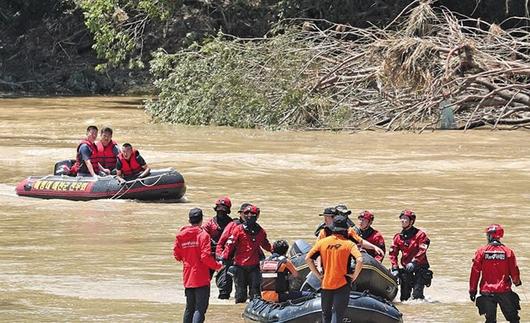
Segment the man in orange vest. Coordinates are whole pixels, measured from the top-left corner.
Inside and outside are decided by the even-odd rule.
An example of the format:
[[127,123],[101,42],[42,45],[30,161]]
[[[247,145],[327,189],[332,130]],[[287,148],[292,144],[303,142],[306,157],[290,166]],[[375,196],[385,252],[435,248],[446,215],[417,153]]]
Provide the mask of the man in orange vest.
[[118,156],[116,164],[117,176],[118,180],[122,181],[130,180],[138,178],[142,178],[148,175],[150,171],[150,169],[145,161],[138,151],[132,147],[132,145],[128,143],[124,143],[122,147],[122,152]]
[[[348,230],[349,226],[346,217],[338,215],[333,218],[333,222],[330,228],[332,235],[322,239],[318,240],[306,256],[306,261],[312,273],[322,282],[321,285],[322,323],[341,322],[349,301],[349,296],[351,288],[351,283],[356,280],[362,268],[363,258],[355,243],[348,239]],[[319,257],[321,258],[323,274],[319,272],[314,262]],[[355,258],[355,268],[353,274],[349,274],[350,270],[350,257]]]

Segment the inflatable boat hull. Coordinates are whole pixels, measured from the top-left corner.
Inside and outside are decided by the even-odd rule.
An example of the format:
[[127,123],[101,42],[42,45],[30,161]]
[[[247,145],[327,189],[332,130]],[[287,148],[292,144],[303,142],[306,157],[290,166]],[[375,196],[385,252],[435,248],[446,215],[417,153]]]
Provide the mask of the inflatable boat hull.
[[[243,317],[246,322],[264,322],[268,323],[277,322],[304,323],[322,322],[321,299],[319,295],[315,297],[298,301],[287,302],[282,304],[276,304],[264,301],[260,299],[254,299],[249,302],[244,310]],[[342,322],[371,323],[395,323],[402,322],[402,315],[399,311],[393,304],[389,302],[366,293],[351,292],[349,302]]]
[[99,199],[127,199],[150,200],[172,200],[182,198],[186,191],[186,188],[183,176],[173,169],[166,169],[164,170],[155,170],[151,171],[150,175],[144,178],[129,181],[122,184],[113,176],[100,177],[97,179],[90,177],[74,177],[63,175],[35,176],[29,177],[18,184],[16,188],[16,193],[20,196],[26,196],[47,199],[88,200]]
[[[363,268],[354,285],[354,290],[361,292],[368,290],[372,294],[379,296],[391,301],[396,297],[398,290],[398,286],[397,281],[385,267],[366,252],[362,252],[363,260]],[[296,240],[291,249],[289,255],[299,274],[299,278],[291,278],[290,283],[290,289],[299,290],[303,283],[305,291],[317,291],[320,287],[320,281],[310,275],[310,271],[305,261],[305,256],[310,249],[310,245],[305,240]]]

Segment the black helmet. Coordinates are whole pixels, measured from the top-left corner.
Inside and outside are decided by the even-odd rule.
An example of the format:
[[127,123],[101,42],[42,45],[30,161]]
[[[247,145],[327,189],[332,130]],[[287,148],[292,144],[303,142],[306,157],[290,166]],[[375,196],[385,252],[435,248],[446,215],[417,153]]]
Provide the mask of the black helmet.
[[352,213],[345,204],[339,204],[334,208],[337,210],[338,214],[343,216],[347,217]]
[[287,241],[285,240],[278,240],[274,242],[272,248],[272,252],[281,255],[285,255],[287,252],[289,248],[289,245]]

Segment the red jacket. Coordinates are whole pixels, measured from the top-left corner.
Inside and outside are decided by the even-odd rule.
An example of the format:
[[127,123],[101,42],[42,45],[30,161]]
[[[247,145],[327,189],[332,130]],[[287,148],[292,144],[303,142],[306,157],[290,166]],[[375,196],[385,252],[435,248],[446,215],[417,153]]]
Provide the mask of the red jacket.
[[240,219],[238,219],[231,222],[226,226],[219,239],[217,242],[216,248],[215,252],[217,257],[222,257],[222,255],[226,245],[226,243],[232,234],[234,229],[241,223]]
[[213,241],[213,242],[218,243],[219,240],[221,236],[226,229],[233,221],[231,221],[226,225],[224,229],[218,224],[216,216],[215,216],[209,220],[203,225],[203,229],[208,233]]
[[81,152],[80,154],[80,149],[83,144],[86,144],[89,148],[91,152],[90,161],[96,175],[99,171],[97,148],[95,144],[91,142],[84,138],[78,145],[76,149],[77,153],[76,157],[76,161],[70,171],[70,175],[74,175],[78,173],[90,173],[85,163],[82,159]]
[[511,291],[512,280],[517,286],[520,282],[520,275],[514,252],[509,248],[503,245],[499,242],[494,242],[482,247],[476,251],[471,270],[469,281],[469,291],[475,293],[480,279],[480,293],[503,293]]
[[183,261],[183,279],[185,288],[195,288],[209,286],[210,282],[210,276],[209,269],[217,270],[223,267],[215,261],[211,254],[210,239],[209,235],[199,226],[184,226],[176,236],[174,247],[174,256],[177,261]]
[[418,265],[429,266],[426,253],[430,243],[430,241],[425,232],[412,226],[411,228],[395,235],[389,252],[389,258],[393,269],[394,268],[398,268],[398,255],[401,250],[402,255],[400,263],[404,267],[409,263],[413,261]]
[[121,166],[121,171],[123,176],[133,176],[138,175],[143,172],[143,167],[140,165],[136,159],[138,152],[133,147],[132,152],[132,153],[128,161],[123,155],[123,153],[118,154],[118,159],[120,160]]
[[254,235],[244,229],[244,225],[240,224],[235,227],[231,235],[226,243],[226,246],[222,254],[222,259],[229,260],[233,255],[235,265],[242,266],[258,266],[263,254],[262,248],[270,252],[272,248],[266,234],[265,230],[260,227]]
[[360,236],[365,240],[382,249],[383,251],[383,255],[377,255],[376,251],[371,249],[366,250],[366,252],[377,260],[377,261],[382,262],[384,258],[384,254],[386,250],[384,239],[381,233],[371,227],[370,227],[365,230],[364,231],[359,229]]
[[112,140],[107,146],[103,146],[103,145],[100,140],[96,143],[97,151],[97,156],[98,160],[102,167],[112,170],[117,167],[116,166],[116,161],[117,155],[115,155],[113,150],[115,146],[117,146],[116,142]]

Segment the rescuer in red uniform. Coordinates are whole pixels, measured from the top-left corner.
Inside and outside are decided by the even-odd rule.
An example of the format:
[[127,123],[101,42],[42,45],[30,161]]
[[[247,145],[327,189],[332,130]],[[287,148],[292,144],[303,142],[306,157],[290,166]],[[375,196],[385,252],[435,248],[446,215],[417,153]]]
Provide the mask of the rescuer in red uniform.
[[[216,200],[214,208],[216,215],[209,220],[203,227],[205,231],[209,234],[212,240],[212,251],[215,255],[215,250],[220,238],[227,226],[234,221],[229,215],[231,211],[232,202],[229,197],[225,196]],[[216,278],[216,284],[219,290],[218,299],[229,299],[232,288],[232,277],[227,272],[228,267],[225,266],[222,270],[218,271]]]
[[247,287],[249,290],[249,295],[251,299],[260,296],[260,284],[261,276],[259,267],[260,261],[265,258],[262,249],[271,252],[271,246],[265,231],[257,222],[260,212],[259,208],[253,205],[249,205],[243,211],[243,216],[244,222],[233,229],[232,233],[227,242],[222,255],[223,261],[225,262],[233,258],[234,265],[230,269],[234,276],[235,290],[235,303],[244,303],[247,299]]
[[200,323],[205,321],[205,314],[209,304],[210,286],[210,269],[217,270],[221,269],[221,264],[217,263],[211,253],[211,243],[210,236],[201,228],[203,217],[202,209],[194,208],[189,211],[189,221],[190,225],[182,228],[176,236],[173,252],[175,259],[183,262],[183,278],[185,290],[186,302],[186,308],[183,317],[183,323]]
[[374,214],[370,211],[366,210],[362,211],[358,217],[358,221],[359,220],[357,229],[359,234],[363,240],[367,241],[374,245],[378,247],[383,251],[382,255],[378,254],[375,250],[369,249],[365,251],[377,260],[377,261],[382,262],[384,257],[384,253],[386,252],[384,239],[381,233],[377,230],[376,230],[371,226],[374,220]]
[[476,306],[478,307],[479,315],[485,315],[486,319],[486,323],[496,322],[497,305],[498,303],[504,316],[509,322],[513,323],[520,322],[518,314],[520,307],[519,297],[511,288],[512,282],[516,287],[521,285],[520,275],[514,252],[509,248],[501,243],[500,240],[504,234],[504,229],[498,224],[492,224],[486,228],[486,232],[488,244],[477,249],[472,265],[469,282],[469,292],[471,301],[475,302],[475,298],[477,293],[477,287],[480,279],[480,296],[476,298]]
[[[424,290],[425,286],[429,287],[431,283],[433,273],[429,269],[429,263],[427,259],[427,250],[430,244],[430,241],[425,232],[413,226],[417,217],[414,212],[410,210],[403,210],[399,216],[402,227],[402,231],[394,236],[392,244],[389,253],[389,258],[392,266],[391,271],[394,276],[399,278],[401,286],[400,291],[400,297],[401,301],[408,300],[412,294],[413,299],[424,299]],[[398,255],[400,251],[402,255],[400,261],[403,269],[399,269],[398,260]]]

